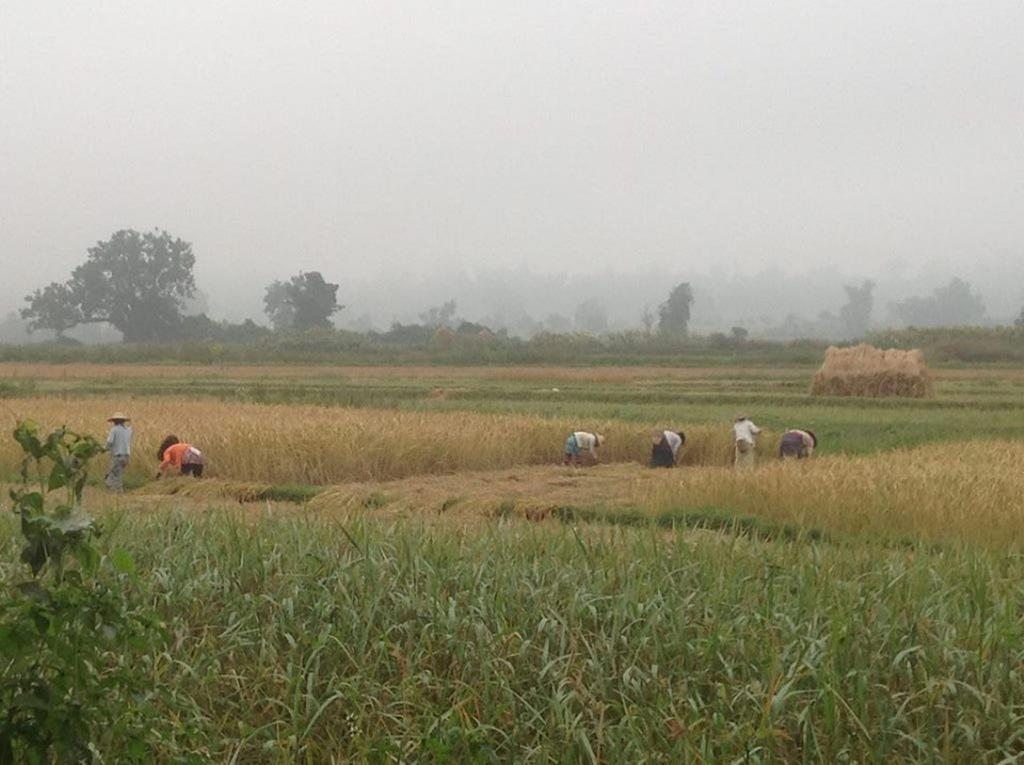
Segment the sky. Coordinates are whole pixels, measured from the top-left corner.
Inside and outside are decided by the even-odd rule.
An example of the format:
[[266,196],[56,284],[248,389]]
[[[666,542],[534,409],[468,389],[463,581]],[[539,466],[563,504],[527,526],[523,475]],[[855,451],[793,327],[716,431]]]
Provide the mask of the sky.
[[[1024,200],[1024,1],[970,1],[832,0],[617,2],[607,0],[484,2],[188,0],[105,0],[101,3],[1,0],[0,13],[0,309],[14,308],[36,286],[65,278],[91,245],[121,228],[162,228],[194,244],[197,280],[216,314],[258,311],[263,285],[301,270],[319,270],[345,284],[402,283],[404,302],[417,299],[410,285],[443,282],[443,274],[506,273],[648,275],[748,275],[770,270],[897,278],[911,285],[961,275],[977,284],[1002,311],[1024,296]],[[405,306],[383,306],[380,313],[398,315]]]

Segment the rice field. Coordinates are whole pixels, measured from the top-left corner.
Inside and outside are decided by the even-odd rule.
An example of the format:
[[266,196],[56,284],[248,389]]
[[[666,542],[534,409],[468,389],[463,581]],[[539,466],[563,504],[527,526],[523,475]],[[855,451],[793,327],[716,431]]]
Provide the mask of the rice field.
[[[133,552],[137,571],[127,597],[160,617],[163,638],[120,659],[146,677],[157,713],[145,761],[250,763],[413,762],[1016,762],[1024,758],[1024,533],[1024,372],[1012,369],[933,370],[935,397],[915,400],[817,399],[806,393],[813,369],[476,369],[79,367],[0,367],[0,416],[6,428],[20,416],[101,434],[112,409],[129,409],[137,432],[129,493],[116,497],[90,485],[85,502],[104,522],[101,552],[120,546]],[[156,444],[168,431],[195,442],[208,455],[210,479],[153,482]],[[766,430],[753,473],[730,470],[730,418],[741,407]],[[601,465],[583,470],[558,466],[563,437],[579,427],[608,436]],[[682,468],[656,471],[645,467],[652,428],[672,426],[689,434]],[[822,453],[810,461],[779,463],[772,454],[786,426],[812,427],[822,439]],[[18,568],[14,518],[0,522],[0,587],[9,587]],[[113,734],[95,742],[107,762],[128,758]],[[13,475],[17,454],[0,440],[0,475]]]

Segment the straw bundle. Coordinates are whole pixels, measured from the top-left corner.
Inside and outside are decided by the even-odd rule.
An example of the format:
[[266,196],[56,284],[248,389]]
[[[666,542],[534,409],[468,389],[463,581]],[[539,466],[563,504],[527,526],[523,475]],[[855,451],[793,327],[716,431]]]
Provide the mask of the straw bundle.
[[898,397],[921,398],[931,396],[933,391],[930,374],[921,351],[916,349],[907,351],[894,349],[882,350],[867,344],[862,344],[848,348],[829,347],[823,364],[812,379],[811,394],[816,395],[874,397]]

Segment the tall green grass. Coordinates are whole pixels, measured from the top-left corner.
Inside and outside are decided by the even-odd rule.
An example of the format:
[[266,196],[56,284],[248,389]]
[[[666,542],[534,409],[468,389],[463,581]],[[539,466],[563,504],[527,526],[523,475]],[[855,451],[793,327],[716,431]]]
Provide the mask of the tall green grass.
[[[166,627],[166,643],[126,659],[148,676],[167,715],[152,740],[154,762],[186,758],[232,762],[697,762],[1011,762],[1024,751],[1024,631],[1019,614],[1024,592],[1024,557],[972,549],[885,548],[871,544],[759,538],[751,535],[592,525],[495,523],[471,530],[300,517],[245,519],[212,508],[204,515],[169,512],[107,518],[107,542],[133,549],[140,575],[137,596],[158,612]],[[14,569],[13,546],[6,543],[0,563],[0,582]]]

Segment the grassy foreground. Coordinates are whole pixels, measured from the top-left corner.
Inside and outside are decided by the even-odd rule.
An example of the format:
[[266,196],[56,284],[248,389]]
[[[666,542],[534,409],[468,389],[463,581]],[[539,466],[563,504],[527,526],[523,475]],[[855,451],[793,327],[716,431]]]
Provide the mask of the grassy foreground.
[[[739,535],[496,521],[468,531],[450,526],[268,515],[256,523],[213,508],[204,515],[171,511],[107,517],[108,542],[133,549],[139,572],[131,598],[156,610],[165,625],[164,640],[124,659],[152,681],[155,703],[166,710],[151,738],[153,761],[294,762],[396,761],[671,762],[775,761],[780,762],[1009,762],[1024,752],[1024,633],[1019,615],[1024,593],[1024,557],[969,548],[934,551],[794,540],[760,541]],[[13,570],[13,546],[4,545],[0,581]],[[118,762],[118,741],[102,741],[107,761]]]

